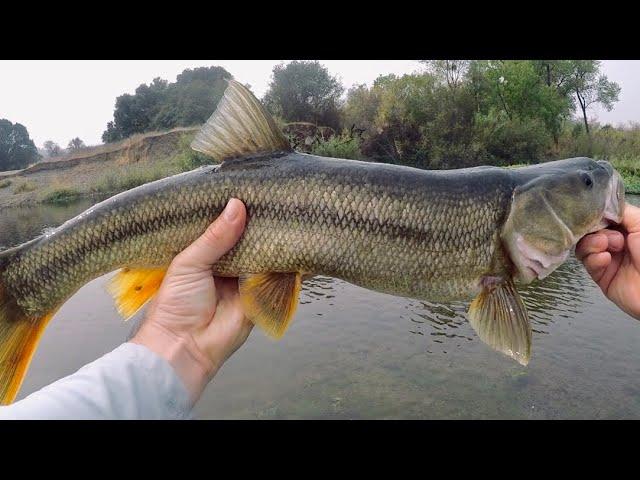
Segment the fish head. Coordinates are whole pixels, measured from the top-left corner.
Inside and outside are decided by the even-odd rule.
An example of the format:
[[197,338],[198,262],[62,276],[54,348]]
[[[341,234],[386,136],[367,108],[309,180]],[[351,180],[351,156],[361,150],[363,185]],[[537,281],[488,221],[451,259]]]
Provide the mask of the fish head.
[[526,283],[546,277],[568,258],[571,250],[584,235],[621,222],[625,204],[624,187],[621,176],[608,162],[591,160],[588,164],[575,168],[544,173],[514,188],[510,210],[501,235],[508,254],[515,267],[514,277],[521,282]]

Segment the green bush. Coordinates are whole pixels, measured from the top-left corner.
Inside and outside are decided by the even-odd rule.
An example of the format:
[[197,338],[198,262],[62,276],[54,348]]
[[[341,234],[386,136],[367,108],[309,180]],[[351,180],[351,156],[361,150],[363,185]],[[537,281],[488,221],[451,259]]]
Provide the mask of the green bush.
[[6,179],[1,181],[0,182],[0,189],[3,188],[9,187],[11,184],[12,183],[11,180]]
[[80,198],[81,194],[77,189],[64,187],[59,189],[53,190],[46,194],[42,201],[45,203],[54,204],[66,204],[74,202]]
[[335,136],[325,141],[320,141],[312,147],[312,153],[315,155],[327,157],[349,159],[362,159],[362,154],[360,148],[360,143],[357,137],[351,137],[346,133],[339,136]]
[[178,152],[174,158],[175,167],[180,171],[190,171],[200,166],[215,163],[217,163],[212,157],[193,150],[190,145],[195,135],[195,133],[185,134],[180,138],[178,145]]
[[509,118],[504,112],[484,114],[478,114],[475,119],[475,127],[478,141],[482,147],[482,163],[497,165],[506,165],[522,163],[538,163],[546,159],[548,146],[552,143],[552,138],[542,122],[537,119],[527,118],[529,119]]

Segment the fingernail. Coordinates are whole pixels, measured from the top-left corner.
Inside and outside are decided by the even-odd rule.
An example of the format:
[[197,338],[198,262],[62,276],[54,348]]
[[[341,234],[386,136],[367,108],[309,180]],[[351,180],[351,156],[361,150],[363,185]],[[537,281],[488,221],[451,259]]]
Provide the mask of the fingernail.
[[224,216],[226,220],[231,222],[238,217],[240,210],[240,202],[236,199],[231,199],[228,203],[224,211]]

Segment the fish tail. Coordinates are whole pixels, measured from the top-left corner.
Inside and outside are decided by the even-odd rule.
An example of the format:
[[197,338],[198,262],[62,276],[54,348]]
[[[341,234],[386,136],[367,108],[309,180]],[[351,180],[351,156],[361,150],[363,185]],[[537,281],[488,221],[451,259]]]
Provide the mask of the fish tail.
[[10,252],[2,252],[0,256],[0,405],[10,404],[16,397],[26,375],[27,370],[45,327],[55,312],[46,315],[40,318],[35,318],[26,314],[18,304],[6,287],[2,274],[14,255],[5,255]]

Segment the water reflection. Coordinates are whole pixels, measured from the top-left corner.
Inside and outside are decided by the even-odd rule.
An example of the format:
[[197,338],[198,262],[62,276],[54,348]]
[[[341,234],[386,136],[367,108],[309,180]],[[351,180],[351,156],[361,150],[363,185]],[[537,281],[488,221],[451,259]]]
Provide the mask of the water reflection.
[[[569,318],[582,313],[585,305],[591,304],[585,291],[585,285],[590,281],[580,263],[573,256],[546,279],[518,288],[529,313],[533,331],[542,334],[548,333],[546,328],[556,317]],[[469,302],[436,303],[407,299],[403,307],[407,311],[399,317],[408,320],[416,326],[408,332],[417,335],[425,335],[423,325],[429,325],[429,335],[434,337],[459,338],[471,341],[475,336],[467,327],[468,322],[466,314]],[[338,294],[337,289],[345,282],[333,278],[318,276],[304,282],[300,304],[309,304],[313,302],[326,302],[332,306],[331,300]]]
[[51,205],[42,205],[17,208],[9,208],[0,210],[0,251],[32,239],[41,234],[45,229],[56,227],[88,208],[96,202],[95,200],[84,200],[68,205],[61,206]]

